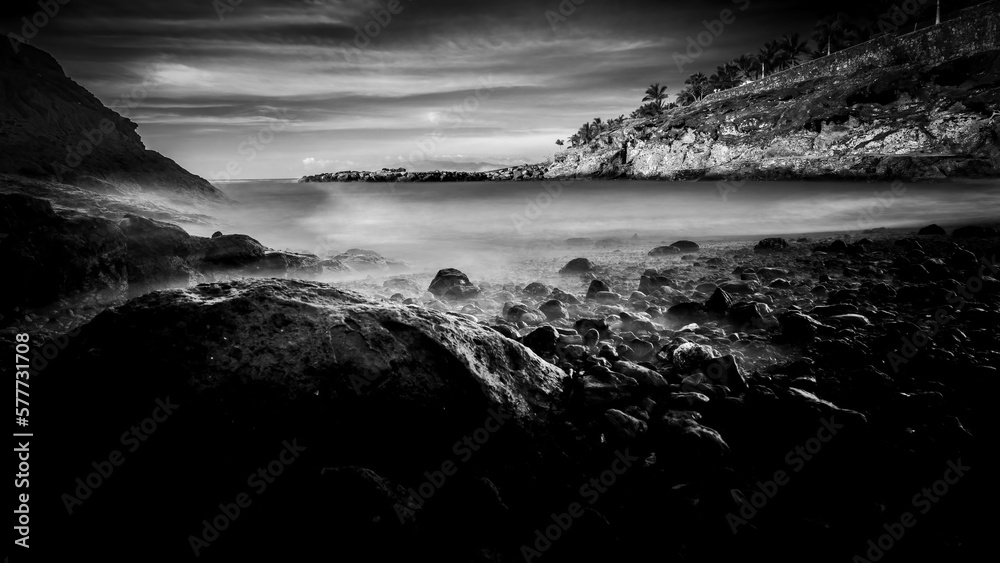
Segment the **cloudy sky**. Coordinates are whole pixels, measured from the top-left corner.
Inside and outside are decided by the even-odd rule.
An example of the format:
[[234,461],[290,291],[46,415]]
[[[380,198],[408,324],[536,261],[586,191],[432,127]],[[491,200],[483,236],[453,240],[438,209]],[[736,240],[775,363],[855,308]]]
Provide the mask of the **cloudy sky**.
[[[501,163],[540,161],[555,154],[555,139],[568,137],[585,121],[628,114],[639,105],[645,88],[654,81],[668,85],[671,99],[691,72],[711,72],[716,66],[777,36],[796,31],[808,36],[813,23],[830,7],[825,2],[578,0],[43,0],[59,6],[59,11],[29,42],[55,55],[70,76],[110,106],[123,97],[136,103],[130,113],[147,145],[212,181],[229,175],[234,178],[286,178],[324,171],[404,166],[411,160]],[[685,53],[689,39],[705,29],[702,21],[717,19],[724,8],[732,10],[734,19],[699,57],[679,71],[673,55]],[[38,2],[4,2],[4,33],[22,29],[16,18],[39,11]]]

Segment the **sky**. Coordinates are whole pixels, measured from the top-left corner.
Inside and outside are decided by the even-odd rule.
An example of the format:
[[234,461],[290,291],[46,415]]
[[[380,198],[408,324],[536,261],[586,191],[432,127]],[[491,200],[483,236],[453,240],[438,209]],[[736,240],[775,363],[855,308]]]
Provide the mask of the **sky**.
[[[284,178],[348,169],[446,167],[448,163],[481,163],[488,166],[544,161],[558,151],[555,140],[568,138],[585,122],[627,115],[641,104],[644,91],[653,82],[665,84],[672,99],[692,72],[711,73],[718,65],[785,33],[798,32],[807,37],[815,21],[831,7],[827,3],[750,0],[689,1],[601,0],[49,0],[29,2],[6,0],[0,16],[4,33],[26,33],[21,16],[32,17],[46,6],[53,13],[27,42],[53,54],[70,76],[114,110],[126,103],[146,145],[208,180]],[[699,53],[688,46],[706,29],[705,21],[718,32]],[[728,23],[714,24],[729,9]]]

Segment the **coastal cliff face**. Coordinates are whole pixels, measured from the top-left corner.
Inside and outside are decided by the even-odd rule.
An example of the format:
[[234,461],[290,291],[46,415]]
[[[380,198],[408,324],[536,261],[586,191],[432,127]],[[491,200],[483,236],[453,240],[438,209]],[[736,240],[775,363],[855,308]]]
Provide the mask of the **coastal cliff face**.
[[102,104],[95,96],[66,76],[58,62],[45,52],[28,45],[19,45],[16,53],[7,40],[0,44],[0,172],[63,183],[101,192],[127,194],[153,193],[184,201],[228,201],[225,195],[205,180],[188,172],[171,160],[154,151],[146,149],[136,131],[137,125]]
[[780,179],[803,178],[918,179],[1000,175],[1000,51],[996,50],[958,58],[936,65],[906,64],[862,72],[844,78],[818,78],[766,91],[714,101],[706,101],[668,111],[660,119],[634,119],[588,146],[574,148],[558,155],[546,177],[627,177],[641,179]]

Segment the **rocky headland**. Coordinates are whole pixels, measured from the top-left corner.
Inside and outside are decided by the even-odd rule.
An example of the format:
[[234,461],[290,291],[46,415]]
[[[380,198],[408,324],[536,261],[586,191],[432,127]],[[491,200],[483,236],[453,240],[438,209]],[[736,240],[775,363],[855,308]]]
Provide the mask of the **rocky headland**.
[[301,181],[485,181],[546,179],[765,180],[817,179],[838,180],[929,180],[1000,177],[1000,5],[994,0],[963,11],[959,18],[910,34],[886,36],[732,89],[711,94],[689,105],[668,109],[658,116],[624,119],[602,129],[595,138],[557,153],[552,163],[489,173],[388,174],[376,172],[340,172],[307,177]]
[[[104,105],[92,94],[67,76],[57,61],[47,53],[29,45],[19,44],[16,52],[9,41],[0,43],[0,172],[44,181],[70,185],[101,193],[125,195],[154,194],[188,205],[195,202],[224,203],[230,200],[207,181],[183,169],[172,160],[146,148],[136,131],[138,125]],[[148,94],[145,84],[133,90]],[[123,104],[136,104],[127,95]]]

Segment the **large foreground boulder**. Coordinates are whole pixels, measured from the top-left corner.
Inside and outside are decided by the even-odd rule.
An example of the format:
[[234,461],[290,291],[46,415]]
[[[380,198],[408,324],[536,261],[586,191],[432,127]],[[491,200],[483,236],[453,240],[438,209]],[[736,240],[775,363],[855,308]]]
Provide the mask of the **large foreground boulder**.
[[[266,279],[229,282],[152,293],[101,314],[85,327],[37,380],[39,394],[47,399],[37,414],[49,443],[37,460],[46,484],[32,509],[62,515],[50,524],[66,546],[96,536],[109,525],[122,534],[116,548],[123,553],[153,553],[165,560],[190,560],[196,551],[210,559],[317,553],[352,561],[360,553],[381,554],[402,545],[418,553],[400,523],[414,518],[422,530],[451,526],[439,519],[458,517],[445,507],[448,494],[467,499],[482,487],[480,467],[491,466],[490,480],[507,498],[533,494],[532,483],[547,456],[544,426],[566,375],[520,344],[461,317],[425,309],[376,303],[320,283]],[[340,527],[340,499],[357,494],[330,480],[339,468],[358,467],[384,490],[412,489],[431,499],[392,494],[400,520],[360,522],[368,537]],[[204,527],[244,493],[252,500],[229,531],[216,536]],[[74,480],[123,455],[124,469],[115,469],[87,494]],[[421,486],[447,462],[459,471],[444,484]],[[487,506],[464,506],[463,513],[497,508],[496,494]],[[361,545],[385,532],[384,542]]]

